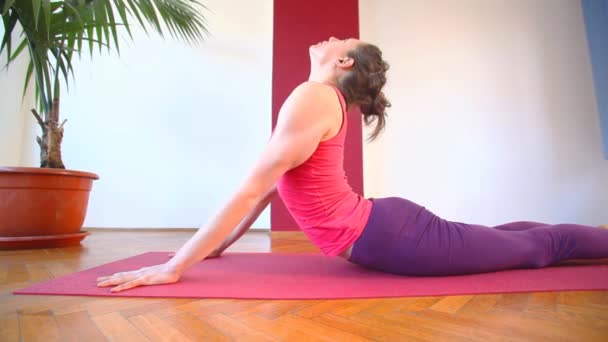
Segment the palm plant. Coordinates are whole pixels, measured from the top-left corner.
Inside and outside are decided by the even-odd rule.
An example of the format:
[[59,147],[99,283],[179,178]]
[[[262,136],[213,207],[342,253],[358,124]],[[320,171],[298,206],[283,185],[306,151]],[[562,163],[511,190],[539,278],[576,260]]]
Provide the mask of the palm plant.
[[[84,48],[92,57],[96,47],[110,51],[114,47],[120,54],[118,31],[123,26],[132,40],[130,21],[138,23],[146,32],[150,27],[162,36],[167,32],[174,37],[181,38],[192,44],[201,39],[207,33],[205,17],[200,13],[204,6],[197,0],[0,0],[0,10],[4,26],[4,35],[0,44],[0,53],[6,50],[8,59],[7,66],[26,49],[29,53],[30,61],[26,72],[23,93],[24,97],[32,76],[34,77],[37,108],[31,110],[42,130],[42,135],[36,138],[40,148],[40,167],[65,168],[61,158],[61,144],[66,120],[60,123],[59,106],[61,82],[69,83],[68,74],[74,75],[72,60],[75,51],[81,57]],[[13,50],[12,38],[18,22],[22,27],[21,40]]]

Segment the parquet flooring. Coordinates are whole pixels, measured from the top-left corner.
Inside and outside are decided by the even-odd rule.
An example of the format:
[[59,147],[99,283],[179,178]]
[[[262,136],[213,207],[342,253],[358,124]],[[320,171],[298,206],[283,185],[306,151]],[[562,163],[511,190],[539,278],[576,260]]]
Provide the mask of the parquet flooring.
[[[192,231],[137,231],[95,230],[80,246],[67,248],[11,251],[0,251],[0,341],[256,341],[593,341],[608,341],[608,291],[582,292],[557,292],[414,298],[327,300],[260,300],[111,298],[56,296],[14,296],[12,291],[30,284],[148,251],[171,251],[177,248],[191,236]],[[310,252],[316,250],[300,232],[279,233],[253,232],[247,234],[228,251],[245,252]]]

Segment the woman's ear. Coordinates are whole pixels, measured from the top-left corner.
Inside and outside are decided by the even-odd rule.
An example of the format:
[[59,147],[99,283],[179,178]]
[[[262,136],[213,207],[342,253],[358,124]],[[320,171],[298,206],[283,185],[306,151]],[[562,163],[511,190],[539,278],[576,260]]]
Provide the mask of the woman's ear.
[[340,57],[336,62],[336,66],[340,68],[346,69],[350,69],[354,64],[354,59],[353,59],[349,57]]

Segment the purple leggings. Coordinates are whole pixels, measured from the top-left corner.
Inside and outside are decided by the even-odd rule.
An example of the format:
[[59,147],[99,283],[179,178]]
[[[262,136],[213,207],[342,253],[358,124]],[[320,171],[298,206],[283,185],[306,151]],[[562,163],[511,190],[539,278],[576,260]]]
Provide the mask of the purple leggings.
[[608,230],[594,227],[571,224],[550,225],[533,222],[515,222],[490,228],[485,226],[448,221],[440,218],[425,208],[405,199],[393,197],[389,198],[374,199],[370,218],[362,234],[354,244],[349,261],[364,267],[401,275],[432,276],[479,273],[518,268],[539,268],[554,264],[567,259],[585,259],[608,258]]

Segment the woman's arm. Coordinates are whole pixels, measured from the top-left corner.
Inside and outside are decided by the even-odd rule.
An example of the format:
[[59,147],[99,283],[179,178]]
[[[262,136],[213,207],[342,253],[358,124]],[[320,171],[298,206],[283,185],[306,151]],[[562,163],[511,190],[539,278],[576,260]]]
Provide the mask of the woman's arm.
[[[206,259],[220,256],[223,252],[225,250],[231,246],[234,242],[238,241],[258,218],[260,214],[264,211],[274,196],[277,192],[276,187],[273,187],[244,219],[239,224],[226,239],[207,256]],[[170,253],[169,257],[173,257],[177,253]]]
[[324,85],[310,82],[303,84],[294,90],[281,108],[279,119],[273,135],[258,161],[244,182],[224,207],[181,248],[172,259],[163,264],[144,268],[134,271],[120,273],[98,279],[98,286],[117,286],[112,289],[113,293],[138,286],[176,282],[187,269],[207,256],[220,245],[236,227],[254,208],[284,173],[306,161],[314,152],[322,139],[335,123],[335,116],[342,112],[333,113],[336,103],[336,96],[333,89]]
[[245,233],[257,219],[271,201],[277,191],[275,185],[262,199],[257,205],[240,223],[226,239],[220,246],[213,251],[211,256],[215,257],[221,255],[222,252],[228,248],[235,242],[242,237]]

